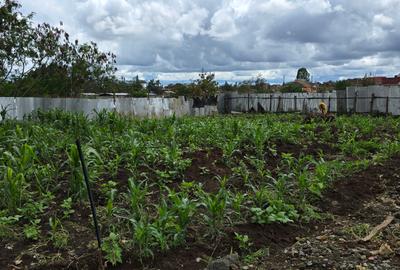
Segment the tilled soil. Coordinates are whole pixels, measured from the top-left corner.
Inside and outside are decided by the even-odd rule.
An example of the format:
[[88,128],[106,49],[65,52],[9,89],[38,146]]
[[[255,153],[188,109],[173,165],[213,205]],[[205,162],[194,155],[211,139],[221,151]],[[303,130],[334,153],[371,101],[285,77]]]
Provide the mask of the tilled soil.
[[[189,234],[186,247],[180,247],[163,254],[155,254],[154,260],[145,262],[147,269],[205,269],[208,259],[226,255],[239,249],[234,232],[249,236],[253,251],[268,247],[269,254],[261,259],[248,265],[243,260],[246,254],[241,254],[241,268],[248,269],[355,269],[359,270],[376,269],[400,269],[400,156],[396,156],[381,164],[374,165],[365,170],[346,178],[337,180],[329,190],[324,194],[323,199],[319,204],[321,211],[332,214],[330,218],[308,224],[273,224],[267,225],[243,224],[227,229],[223,238],[201,242],[198,231],[194,229]],[[68,264],[58,263],[55,256],[53,265],[48,265],[47,269],[98,269],[96,256],[92,248],[84,249],[78,254],[71,254],[71,259]],[[1,248],[1,253],[9,255],[0,258],[0,265],[8,265],[9,269],[23,269],[15,259],[13,265],[9,264],[10,258],[15,258],[18,247],[9,248],[5,246]],[[368,234],[375,226],[380,224],[388,215],[394,215],[394,221],[370,241],[364,242],[360,239]],[[120,265],[114,269],[143,269],[142,264],[128,259],[124,265]],[[221,164],[214,164],[208,174],[221,173]],[[80,237],[92,237],[92,232],[78,230]],[[43,252],[50,247],[43,247],[35,252]],[[129,258],[133,254],[124,254],[124,258]],[[23,257],[24,264],[30,259]],[[192,169],[188,168],[189,177]],[[211,191],[214,186],[210,185]]]
[[[321,210],[327,214],[329,218],[307,224],[272,224],[268,225],[246,224],[239,225],[226,231],[226,237],[217,241],[197,242],[195,234],[188,241],[186,248],[180,248],[161,255],[157,256],[153,262],[146,262],[150,269],[204,269],[207,265],[207,258],[223,256],[229,254],[231,250],[239,250],[238,244],[234,237],[234,231],[243,235],[248,235],[253,244],[252,251],[267,247],[269,254],[257,262],[247,265],[243,262],[245,254],[241,254],[241,268],[246,269],[354,269],[358,270],[381,269],[400,269],[400,223],[400,194],[400,156],[396,156],[381,164],[374,165],[365,170],[346,178],[337,180],[329,190],[323,195],[323,199],[319,204]],[[361,241],[374,227],[384,221],[389,214],[396,217],[392,223],[370,241],[365,242]],[[127,264],[116,269],[140,269],[139,265]]]
[[[400,167],[400,157],[396,156],[382,165],[375,165],[351,177],[336,182],[331,190],[327,191],[321,204],[322,209],[333,215],[330,222],[316,226],[313,233],[297,237],[296,242],[290,245],[267,258],[256,268],[261,269],[355,269],[359,270],[376,269],[400,269]],[[396,217],[390,224],[369,241],[362,241],[361,238],[365,237],[374,227],[382,223],[388,215]]]

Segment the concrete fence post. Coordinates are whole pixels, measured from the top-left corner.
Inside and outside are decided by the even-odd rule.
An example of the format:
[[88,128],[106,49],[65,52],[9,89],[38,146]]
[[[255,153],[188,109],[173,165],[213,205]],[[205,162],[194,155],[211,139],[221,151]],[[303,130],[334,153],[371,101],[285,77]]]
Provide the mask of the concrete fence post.
[[353,106],[353,113],[357,113],[357,100],[358,92],[356,91],[354,95]]
[[370,103],[370,113],[372,114],[373,113],[373,109],[375,97],[375,95],[376,94],[372,93]]
[[248,93],[247,100],[247,112],[251,111],[250,110],[250,93]]
[[328,113],[332,112],[331,111],[331,97],[329,94],[328,101]]
[[386,114],[390,113],[389,112],[389,96],[387,96],[386,99]]
[[269,112],[272,112],[272,102],[273,96],[274,95],[270,94],[270,98],[269,102],[270,100],[269,107]]
[[276,112],[278,112],[282,111],[282,106],[281,102],[282,98],[280,95],[278,98],[278,102]]

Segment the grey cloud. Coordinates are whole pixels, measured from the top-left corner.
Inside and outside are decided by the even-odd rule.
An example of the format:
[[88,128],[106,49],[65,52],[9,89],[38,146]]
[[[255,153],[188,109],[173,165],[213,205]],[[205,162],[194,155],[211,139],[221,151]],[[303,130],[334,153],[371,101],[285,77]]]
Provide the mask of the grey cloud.
[[[84,40],[95,39],[102,49],[112,50],[118,55],[118,63],[125,68],[124,73],[129,71],[149,74],[167,72],[198,72],[203,68],[210,71],[235,71],[232,76],[239,76],[237,72],[243,71],[276,70],[279,75],[303,65],[323,74],[333,72],[339,76],[353,72],[373,69],[378,71],[400,69],[399,62],[385,60],[400,58],[400,1],[395,0],[219,0],[101,0],[47,0],[37,1],[21,0],[25,8],[36,12],[36,20],[53,22],[62,20],[71,34]],[[361,61],[369,58],[379,59],[382,61]],[[389,66],[380,66],[382,62]]]

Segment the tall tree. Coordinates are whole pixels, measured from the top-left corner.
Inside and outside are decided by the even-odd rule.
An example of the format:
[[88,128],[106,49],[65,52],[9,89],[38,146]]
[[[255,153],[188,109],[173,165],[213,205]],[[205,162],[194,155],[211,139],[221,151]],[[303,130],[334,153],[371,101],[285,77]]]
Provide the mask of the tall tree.
[[0,0],[0,83],[3,83],[9,79],[17,77],[25,74],[27,66],[27,59],[36,55],[33,48],[34,34],[30,21],[33,15],[31,14],[25,16],[18,10],[21,6],[19,3],[13,0],[5,0],[4,2]]
[[218,84],[215,80],[215,74],[213,73],[209,73],[203,72],[199,74],[199,79],[195,80],[192,86],[193,90],[193,94],[194,96],[203,97],[210,97],[215,95],[218,91]]
[[298,70],[296,78],[297,80],[301,80],[310,81],[310,74],[307,70],[307,69],[303,67],[299,69]]
[[163,90],[163,88],[159,80],[155,80],[153,79],[149,81],[148,80],[147,87],[146,86],[148,93],[154,93],[158,95],[162,94]]
[[[114,54],[101,52],[94,42],[80,44],[78,40],[70,41],[69,34],[62,29],[45,23],[37,25],[32,24],[32,14],[25,16],[19,10],[22,6],[15,0],[0,0],[0,89],[7,85],[8,91],[12,90],[12,95],[38,95],[47,94],[57,96],[64,95],[77,96],[83,91],[102,91],[110,81],[114,80],[114,76],[116,60]],[[46,85],[45,80],[50,80],[53,82]],[[59,79],[58,84],[54,81]]]

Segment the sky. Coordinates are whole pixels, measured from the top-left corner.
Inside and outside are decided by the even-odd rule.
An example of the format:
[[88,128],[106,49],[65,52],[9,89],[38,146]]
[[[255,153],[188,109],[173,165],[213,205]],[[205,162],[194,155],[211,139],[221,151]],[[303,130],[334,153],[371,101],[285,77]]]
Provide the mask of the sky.
[[358,77],[362,77],[366,74],[392,76],[400,73],[400,4],[400,0],[20,0],[24,13],[35,12],[34,22],[47,22],[57,26],[62,20],[64,29],[82,42],[94,40],[103,51],[111,51],[117,55],[118,71],[117,76],[129,79],[137,75],[143,79],[159,79],[164,83],[195,80],[202,70],[215,73],[218,81],[238,81],[252,79],[261,76],[271,83],[281,83],[284,77],[286,82],[295,79],[298,67],[306,67],[312,75],[313,81],[324,81]]

